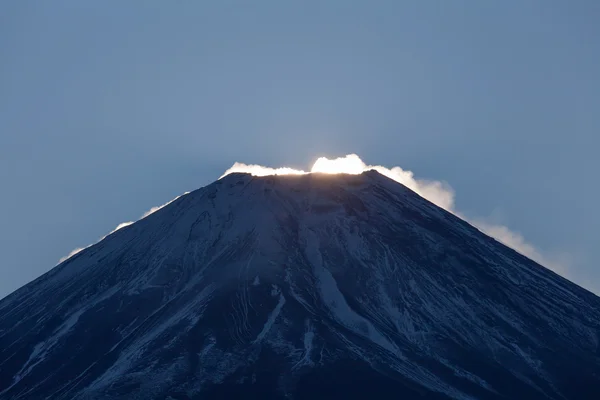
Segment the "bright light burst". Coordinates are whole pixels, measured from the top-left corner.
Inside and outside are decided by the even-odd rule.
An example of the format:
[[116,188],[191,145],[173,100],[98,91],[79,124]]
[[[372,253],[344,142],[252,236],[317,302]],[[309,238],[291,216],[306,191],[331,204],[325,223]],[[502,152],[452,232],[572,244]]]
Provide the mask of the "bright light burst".
[[321,157],[316,161],[311,169],[311,173],[321,173],[336,174],[340,173],[351,174],[359,174],[365,171],[366,164],[355,154],[351,154],[349,155],[331,160],[325,157]]

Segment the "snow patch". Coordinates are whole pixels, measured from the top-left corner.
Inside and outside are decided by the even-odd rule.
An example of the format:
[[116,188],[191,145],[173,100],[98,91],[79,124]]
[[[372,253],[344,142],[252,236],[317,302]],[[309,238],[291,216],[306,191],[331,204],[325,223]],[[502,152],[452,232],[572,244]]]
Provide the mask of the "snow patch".
[[253,343],[257,343],[263,340],[265,336],[266,336],[273,325],[275,321],[286,301],[285,297],[281,293],[279,296],[279,300],[273,311],[270,314],[263,328]]

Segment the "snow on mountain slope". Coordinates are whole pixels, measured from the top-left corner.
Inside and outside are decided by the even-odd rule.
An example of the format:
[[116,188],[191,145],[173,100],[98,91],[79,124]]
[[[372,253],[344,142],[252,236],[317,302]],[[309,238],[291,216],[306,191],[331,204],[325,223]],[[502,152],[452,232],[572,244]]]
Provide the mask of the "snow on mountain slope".
[[494,240],[395,182],[373,171],[357,175],[310,175],[257,177],[236,173],[180,198],[138,222],[117,231],[0,301],[0,399],[78,399],[349,398],[490,399],[513,398],[542,399],[600,399],[600,299]]

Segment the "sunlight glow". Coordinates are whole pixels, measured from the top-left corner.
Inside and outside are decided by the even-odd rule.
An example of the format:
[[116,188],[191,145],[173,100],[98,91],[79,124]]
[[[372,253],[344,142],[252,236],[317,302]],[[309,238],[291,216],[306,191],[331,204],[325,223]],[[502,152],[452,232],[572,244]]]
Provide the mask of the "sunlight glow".
[[311,169],[311,173],[321,173],[336,174],[340,173],[351,174],[359,174],[365,171],[366,164],[355,154],[349,154],[349,155],[331,160],[325,157],[318,158]]

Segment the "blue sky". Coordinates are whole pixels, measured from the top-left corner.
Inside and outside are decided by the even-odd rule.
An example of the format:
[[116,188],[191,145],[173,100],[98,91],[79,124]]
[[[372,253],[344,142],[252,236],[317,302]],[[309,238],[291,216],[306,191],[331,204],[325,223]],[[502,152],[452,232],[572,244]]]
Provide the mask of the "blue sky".
[[564,264],[570,278],[591,289],[600,290],[598,185],[600,110],[600,2],[526,1],[491,2],[467,1],[397,1],[213,2],[24,1],[0,3],[0,225],[0,298],[46,271],[72,249],[92,243],[122,222],[138,218],[146,210],[216,179],[235,161],[306,169],[319,157],[358,153],[366,163],[407,168],[418,177],[446,181],[456,192],[456,208],[467,215],[510,227],[547,256]]

